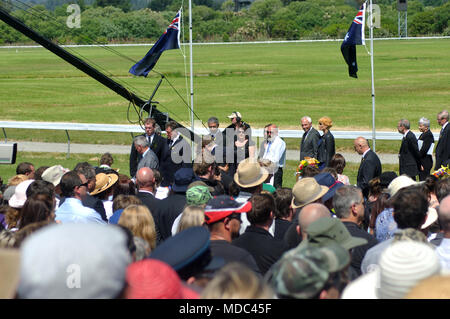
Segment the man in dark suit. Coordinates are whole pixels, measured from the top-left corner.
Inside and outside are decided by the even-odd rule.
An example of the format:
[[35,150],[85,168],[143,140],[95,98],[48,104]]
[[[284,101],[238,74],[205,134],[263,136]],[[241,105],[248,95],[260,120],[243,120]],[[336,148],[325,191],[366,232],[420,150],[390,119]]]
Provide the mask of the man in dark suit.
[[302,160],[306,157],[311,157],[317,159],[318,153],[318,144],[320,139],[320,135],[318,131],[312,127],[312,121],[310,117],[304,116],[301,120],[301,125],[304,132],[300,146],[300,160]]
[[359,137],[354,140],[354,148],[357,153],[362,156],[361,163],[358,171],[357,180],[357,185],[362,191],[365,198],[369,197],[368,196],[369,190],[369,181],[375,177],[381,176],[382,168],[381,163],[379,158],[376,153],[371,150],[369,146],[368,141],[363,137]]
[[441,169],[441,165],[445,166],[449,164],[450,154],[450,135],[448,123],[449,119],[449,115],[448,111],[444,110],[442,112],[438,113],[437,117],[437,121],[440,126],[442,126],[439,139],[436,147],[435,154],[436,157],[435,170]]
[[159,161],[156,155],[151,149],[149,146],[149,143],[147,139],[143,136],[138,136],[134,138],[134,142],[135,148],[140,155],[141,155],[141,159],[139,161],[137,168],[137,170],[142,169],[140,168],[147,167],[153,169],[159,169]]
[[244,233],[232,241],[232,244],[248,251],[254,258],[263,276],[270,268],[283,254],[288,249],[285,245],[283,241],[275,239],[271,234],[269,230],[274,218],[275,202],[272,196],[267,194],[256,194],[251,197],[250,201],[252,206],[251,210],[247,215],[247,217],[250,222],[250,226],[247,227]]
[[431,169],[433,165],[433,161],[432,154],[434,143],[434,137],[430,129],[430,120],[423,117],[419,121],[419,130],[423,133],[419,137],[418,141],[422,141],[419,150],[419,159],[420,163],[419,178],[420,181],[424,181],[429,174]]
[[337,190],[333,198],[333,205],[336,215],[343,223],[352,236],[366,239],[368,243],[354,248],[350,251],[351,255],[351,262],[350,266],[352,279],[354,279],[361,275],[361,264],[367,250],[378,244],[377,239],[366,231],[360,228],[364,220],[364,200],[360,189],[351,185],[344,185]]
[[159,214],[159,208],[161,201],[154,196],[156,190],[155,187],[155,178],[152,169],[147,167],[140,168],[136,174],[136,182],[138,189],[137,196],[142,202],[150,211],[154,220],[156,229],[157,237],[157,242],[161,241],[160,240],[159,221],[160,221]]
[[399,133],[403,135],[401,146],[399,152],[399,174],[402,175],[406,174],[414,180],[416,180],[417,175],[419,174],[420,162],[420,158],[417,139],[414,133],[410,132],[410,124],[409,120],[401,119],[398,123],[397,128]]
[[172,226],[175,220],[182,212],[186,204],[186,194],[189,184],[198,180],[193,171],[192,168],[181,168],[174,173],[174,181],[171,187],[171,191],[168,197],[161,200],[158,210],[158,214],[160,230],[161,242],[172,236]]
[[[141,136],[145,136],[149,143],[151,149],[156,155],[160,163],[164,152],[164,149],[167,143],[166,139],[155,132],[156,124],[155,119],[151,118],[147,118],[144,122],[145,133]],[[131,148],[129,164],[130,168],[130,176],[135,176],[137,170],[138,163],[142,156],[137,152],[133,141]]]
[[163,156],[160,162],[160,171],[163,178],[161,186],[165,187],[171,185],[174,180],[174,175],[177,170],[183,167],[192,167],[192,153],[190,144],[184,139],[179,130],[178,125],[175,121],[170,121],[166,123],[165,129],[167,136],[167,142]]

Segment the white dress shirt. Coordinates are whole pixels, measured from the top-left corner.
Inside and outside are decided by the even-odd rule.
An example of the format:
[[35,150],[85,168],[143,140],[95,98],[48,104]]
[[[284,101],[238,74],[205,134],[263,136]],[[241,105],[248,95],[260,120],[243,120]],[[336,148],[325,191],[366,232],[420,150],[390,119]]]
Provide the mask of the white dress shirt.
[[283,167],[285,166],[286,156],[286,143],[278,136],[276,136],[273,141],[269,142],[265,145],[265,149],[263,157],[263,159],[267,159],[277,164],[278,167]]

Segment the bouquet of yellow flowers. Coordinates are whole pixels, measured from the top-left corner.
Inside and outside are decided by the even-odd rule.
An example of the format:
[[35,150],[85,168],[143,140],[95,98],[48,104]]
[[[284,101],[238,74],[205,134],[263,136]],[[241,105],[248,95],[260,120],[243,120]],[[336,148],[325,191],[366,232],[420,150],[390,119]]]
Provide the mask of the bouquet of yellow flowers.
[[446,166],[441,166],[441,168],[432,173],[432,175],[438,178],[447,178],[450,174],[450,170],[448,165]]
[[303,175],[304,168],[308,166],[312,166],[319,167],[317,166],[320,162],[317,159],[309,157],[305,157],[305,159],[301,161],[297,169],[296,173],[296,177],[298,178]]

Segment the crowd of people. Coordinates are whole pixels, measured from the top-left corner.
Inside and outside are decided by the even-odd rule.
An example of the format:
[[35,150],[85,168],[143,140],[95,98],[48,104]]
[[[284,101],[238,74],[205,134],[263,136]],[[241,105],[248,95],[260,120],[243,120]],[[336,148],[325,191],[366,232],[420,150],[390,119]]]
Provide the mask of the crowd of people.
[[355,186],[344,173],[346,161],[342,154],[336,153],[331,118],[322,116],[318,122],[319,133],[313,126],[309,116],[300,119],[304,134],[301,140],[298,177],[293,187],[283,187],[283,171],[286,159],[286,144],[278,134],[278,126],[272,123],[264,126],[264,139],[258,150],[252,139],[251,128],[236,111],[229,115],[231,124],[222,131],[216,116],[207,120],[209,133],[192,155],[189,143],[180,135],[176,122],[168,122],[164,128],[168,138],[161,136],[161,129],[153,118],[145,119],[145,133],[134,138],[130,154],[130,176],[113,170],[114,156],[105,152],[96,166],[84,161],[69,169],[60,165],[36,167],[30,162],[18,163],[15,175],[2,185],[0,213],[0,298],[64,298],[187,299],[327,299],[449,298],[448,272],[450,268],[450,185],[448,166],[450,159],[448,111],[441,111],[437,118],[442,129],[436,149],[435,173],[431,175],[434,140],[429,128],[431,122],[425,118],[419,120],[421,135],[418,142],[405,118],[398,122],[398,132],[404,135],[399,153],[399,175],[392,171],[382,171],[381,161],[363,136],[354,140],[354,150],[362,156]]

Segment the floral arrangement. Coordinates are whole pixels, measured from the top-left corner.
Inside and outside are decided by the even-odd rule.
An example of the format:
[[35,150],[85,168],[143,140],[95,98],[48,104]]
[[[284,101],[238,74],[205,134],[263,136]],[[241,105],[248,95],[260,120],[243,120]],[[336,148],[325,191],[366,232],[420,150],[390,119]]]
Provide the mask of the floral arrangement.
[[450,174],[450,170],[448,165],[446,166],[441,166],[441,168],[432,173],[432,175],[438,178],[447,178]]
[[320,163],[317,159],[309,157],[305,157],[305,159],[301,161],[297,169],[296,174],[297,177],[302,176],[304,168],[308,166],[316,166]]

